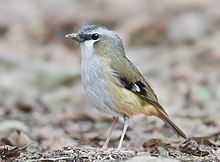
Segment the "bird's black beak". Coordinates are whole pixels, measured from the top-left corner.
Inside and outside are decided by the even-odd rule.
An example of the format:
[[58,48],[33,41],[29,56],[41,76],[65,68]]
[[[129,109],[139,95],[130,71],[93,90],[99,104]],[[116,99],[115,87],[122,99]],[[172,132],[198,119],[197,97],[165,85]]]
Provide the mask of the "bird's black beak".
[[65,38],[71,39],[77,42],[80,42],[80,38],[78,34],[79,33],[73,33],[65,35]]

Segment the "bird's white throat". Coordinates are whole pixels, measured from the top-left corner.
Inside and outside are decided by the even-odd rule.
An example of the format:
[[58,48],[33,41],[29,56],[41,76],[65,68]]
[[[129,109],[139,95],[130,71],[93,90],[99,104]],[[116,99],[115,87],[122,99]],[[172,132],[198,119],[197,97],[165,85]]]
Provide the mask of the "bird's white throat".
[[87,59],[93,55],[94,49],[94,42],[95,44],[96,40],[90,40],[88,41],[83,42],[85,43],[80,44],[81,51],[82,57],[82,59]]

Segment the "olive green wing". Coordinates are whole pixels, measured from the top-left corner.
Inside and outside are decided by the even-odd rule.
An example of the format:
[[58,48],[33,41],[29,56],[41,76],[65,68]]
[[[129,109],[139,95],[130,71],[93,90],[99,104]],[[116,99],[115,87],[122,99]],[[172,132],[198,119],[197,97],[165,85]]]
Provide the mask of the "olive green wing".
[[112,60],[111,61],[111,68],[112,68],[114,73],[114,77],[116,81],[116,83],[134,93],[141,98],[145,99],[146,101],[159,109],[167,115],[167,114],[163,108],[159,103],[157,97],[152,88],[147,82],[141,74],[133,64],[133,63],[124,56],[125,57],[119,58],[115,58]]
[[160,116],[157,116],[161,119],[179,136],[183,137],[183,138],[187,139],[187,137],[173,122],[169,119],[167,114],[163,108],[159,103],[156,95],[151,87],[146,81],[134,65],[125,57],[123,58],[115,58],[112,62],[114,66],[112,66],[114,74],[114,77],[117,84],[125,88],[134,93],[141,98],[142,98],[152,105],[156,107],[160,112]]

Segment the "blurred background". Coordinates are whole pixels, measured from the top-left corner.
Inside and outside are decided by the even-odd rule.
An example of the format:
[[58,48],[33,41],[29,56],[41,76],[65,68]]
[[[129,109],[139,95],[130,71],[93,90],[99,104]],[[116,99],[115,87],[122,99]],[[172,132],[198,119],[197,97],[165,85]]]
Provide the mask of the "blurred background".
[[[155,89],[161,103],[172,119],[189,136],[205,136],[219,131],[220,127],[220,33],[220,1],[216,0],[141,0],[137,1],[129,0],[119,0],[115,1],[97,0],[92,1],[88,0],[21,0],[17,1],[9,0],[0,0],[0,135],[1,143],[10,143],[17,146],[21,146],[33,140],[37,140],[41,145],[41,151],[50,150],[67,145],[79,146],[86,145],[101,146],[106,136],[107,128],[110,127],[111,117],[99,113],[89,102],[84,92],[80,79],[80,52],[79,47],[63,37],[68,33],[77,32],[81,26],[88,24],[97,24],[106,26],[118,32],[122,38],[126,49],[127,55],[136,65]],[[178,139],[160,120],[149,117],[138,116],[132,119],[125,141],[125,146],[141,146],[144,142],[153,137],[172,141]],[[116,146],[122,129],[121,123],[114,131],[111,146]]]

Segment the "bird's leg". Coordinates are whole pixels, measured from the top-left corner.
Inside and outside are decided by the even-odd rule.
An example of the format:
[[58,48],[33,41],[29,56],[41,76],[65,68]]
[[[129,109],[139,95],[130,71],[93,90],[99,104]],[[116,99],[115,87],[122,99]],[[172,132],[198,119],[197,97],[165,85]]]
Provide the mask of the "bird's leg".
[[129,120],[127,116],[124,116],[124,126],[122,134],[120,140],[117,150],[118,151],[120,151],[122,146],[123,141],[126,131],[128,127]]
[[112,125],[108,133],[107,138],[102,148],[104,150],[106,150],[108,146],[112,133],[118,121],[118,117],[113,117],[112,124]]

